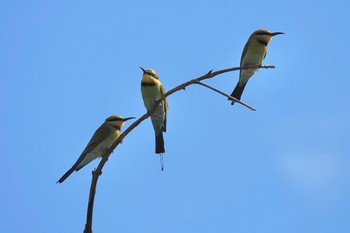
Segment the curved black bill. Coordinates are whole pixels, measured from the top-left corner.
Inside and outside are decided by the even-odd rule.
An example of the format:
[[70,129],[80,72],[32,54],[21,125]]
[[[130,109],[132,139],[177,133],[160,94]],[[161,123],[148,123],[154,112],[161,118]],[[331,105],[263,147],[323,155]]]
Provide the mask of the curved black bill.
[[140,66],[139,68],[143,71],[144,74],[146,71],[145,69]]
[[279,35],[280,34],[285,34],[282,32],[273,32],[275,33],[271,33],[271,36]]
[[124,122],[131,119],[135,119],[135,117],[127,117],[122,119]]

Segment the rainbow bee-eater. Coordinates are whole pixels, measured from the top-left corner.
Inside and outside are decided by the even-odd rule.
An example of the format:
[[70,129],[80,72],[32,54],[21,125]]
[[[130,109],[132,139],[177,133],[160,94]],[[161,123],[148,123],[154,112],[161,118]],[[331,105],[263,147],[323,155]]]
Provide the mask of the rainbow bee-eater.
[[[263,29],[259,29],[252,33],[245,45],[241,57],[240,66],[255,65],[261,65],[263,60],[266,56],[267,52],[268,44],[271,40],[273,36],[281,34],[285,34],[281,32],[272,32]],[[258,69],[256,68],[252,68],[250,69],[244,69],[240,71],[239,80],[235,88],[231,94],[231,96],[236,98],[236,99],[240,100],[244,89],[248,81],[252,76]],[[231,104],[235,104],[233,100]]]
[[[155,104],[155,101],[161,98],[165,93],[164,87],[160,81],[157,73],[152,69],[145,69],[141,67],[143,74],[141,84],[141,91],[143,100],[147,111],[150,111]],[[155,112],[151,115],[151,119],[153,126],[155,134],[155,153],[160,154],[161,164],[161,170],[164,168],[162,159],[163,159],[162,155],[165,151],[164,144],[163,132],[166,132],[167,116],[168,104],[166,99],[162,100],[156,107]]]
[[121,116],[111,115],[113,116],[108,117],[105,121],[95,132],[84,150],[78,159],[75,163],[56,183],[62,183],[73,171],[77,171],[95,159],[102,156],[111,146],[120,135],[120,131],[123,126],[125,121],[135,118],[133,117],[122,118]]

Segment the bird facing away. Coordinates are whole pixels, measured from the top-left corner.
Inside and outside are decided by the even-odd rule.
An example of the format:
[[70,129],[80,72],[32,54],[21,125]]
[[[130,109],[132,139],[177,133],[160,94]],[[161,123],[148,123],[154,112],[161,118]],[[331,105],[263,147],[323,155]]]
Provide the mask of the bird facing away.
[[[147,111],[150,111],[154,105],[156,100],[162,97],[161,96],[165,94],[165,91],[163,86],[159,79],[158,74],[152,69],[145,69],[140,67],[143,72],[141,83],[141,91],[143,100]],[[162,155],[165,151],[164,145],[163,132],[166,132],[167,115],[168,105],[167,100],[165,99],[159,103],[156,107],[155,112],[151,115],[151,119],[153,126],[155,134],[155,153],[160,154],[161,162],[161,168],[163,171],[164,165],[163,167]]]
[[[245,45],[241,57],[240,66],[255,65],[261,65],[263,60],[266,56],[268,45],[274,35],[285,34],[281,32],[275,32],[273,33],[267,30],[259,29],[252,33]],[[252,76],[258,69],[256,68],[252,68],[250,69],[246,69],[240,70],[240,74],[238,83],[233,91],[230,96],[240,100],[244,89],[248,81]],[[231,104],[233,105],[235,101],[232,101]]]
[[84,150],[76,162],[56,183],[61,183],[74,171],[79,171],[83,167],[95,159],[102,156],[111,146],[120,135],[120,131],[123,126],[125,121],[135,118],[133,117],[122,118],[121,116],[112,115],[106,119],[104,123],[97,129]]

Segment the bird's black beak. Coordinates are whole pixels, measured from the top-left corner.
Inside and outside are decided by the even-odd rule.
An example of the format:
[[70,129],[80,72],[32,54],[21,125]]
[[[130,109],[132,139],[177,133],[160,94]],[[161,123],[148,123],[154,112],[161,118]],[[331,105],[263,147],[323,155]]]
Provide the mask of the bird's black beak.
[[146,73],[146,70],[144,68],[140,67],[139,68],[144,72],[142,73]]
[[124,123],[126,121],[127,121],[131,119],[135,119],[135,117],[127,117],[122,119]]
[[273,32],[275,33],[271,33],[271,35],[272,37],[276,35],[283,34],[285,33],[282,32]]

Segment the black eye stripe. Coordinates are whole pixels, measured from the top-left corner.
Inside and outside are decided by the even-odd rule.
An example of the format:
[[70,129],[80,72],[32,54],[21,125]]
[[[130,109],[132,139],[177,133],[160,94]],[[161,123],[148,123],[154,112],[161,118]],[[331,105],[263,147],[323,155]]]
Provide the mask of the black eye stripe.
[[258,32],[256,33],[254,34],[256,35],[261,36],[268,35],[272,35],[268,32]]
[[119,118],[115,118],[107,120],[110,122],[115,122],[123,120]]
[[145,73],[151,76],[156,79],[160,79],[153,73],[147,72]]

